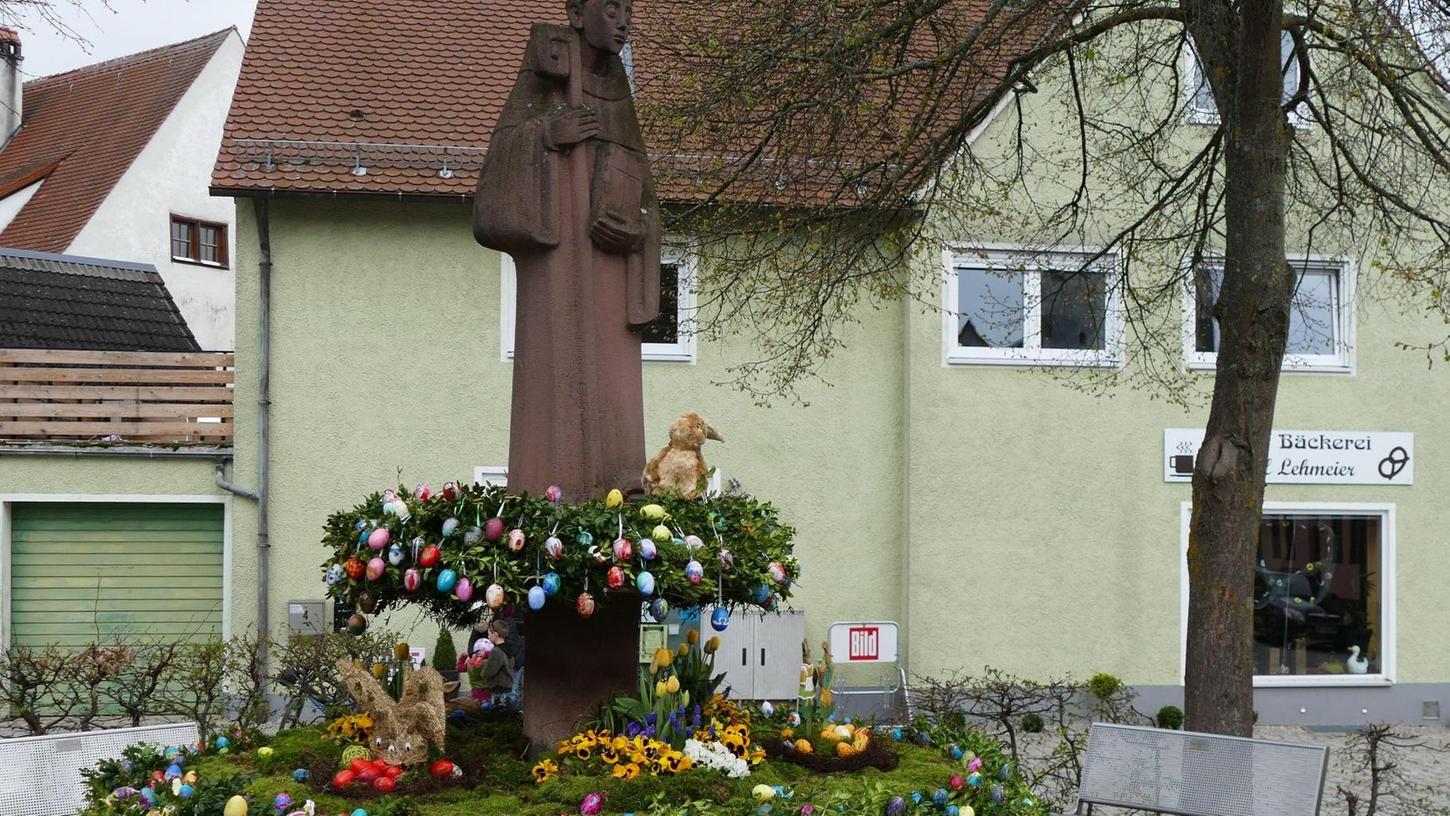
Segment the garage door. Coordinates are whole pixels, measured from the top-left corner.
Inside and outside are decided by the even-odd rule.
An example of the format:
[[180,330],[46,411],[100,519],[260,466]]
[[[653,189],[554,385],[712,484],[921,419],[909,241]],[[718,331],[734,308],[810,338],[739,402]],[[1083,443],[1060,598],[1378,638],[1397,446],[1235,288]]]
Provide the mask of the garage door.
[[83,503],[18,503],[11,506],[11,634],[17,644],[36,646],[54,643],[73,648],[113,636],[142,636],[168,640],[199,640],[222,633],[223,511],[219,504]]

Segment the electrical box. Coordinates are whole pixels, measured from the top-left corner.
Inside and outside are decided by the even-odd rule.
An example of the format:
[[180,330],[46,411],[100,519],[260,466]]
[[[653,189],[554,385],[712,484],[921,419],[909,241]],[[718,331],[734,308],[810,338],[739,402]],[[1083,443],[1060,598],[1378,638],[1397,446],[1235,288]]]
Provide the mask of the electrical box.
[[716,633],[710,623],[712,608],[705,607],[695,625],[700,627],[702,641],[716,635],[720,636],[720,646],[716,656],[716,671],[725,673],[724,686],[731,688],[731,696],[736,699],[781,700],[794,698],[798,694],[802,643],[805,636],[804,613],[796,610],[765,612],[755,609],[734,609],[725,631]]
[[293,635],[323,635],[327,630],[325,616],[325,602],[321,600],[289,601],[288,606],[288,622],[289,632]]

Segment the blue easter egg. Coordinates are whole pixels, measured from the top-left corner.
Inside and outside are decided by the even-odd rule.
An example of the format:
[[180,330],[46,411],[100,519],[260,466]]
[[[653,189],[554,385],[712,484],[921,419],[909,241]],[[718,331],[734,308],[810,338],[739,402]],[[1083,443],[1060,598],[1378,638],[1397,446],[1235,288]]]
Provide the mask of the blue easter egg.
[[164,778],[168,780],[182,776],[182,770],[177,764],[171,764],[166,770],[164,774]]
[[772,811],[772,807],[770,803],[761,803],[756,809],[757,816],[768,816]]
[[923,731],[917,733],[917,740],[918,744],[924,747],[929,745],[931,740],[930,736],[927,732]]
[[903,728],[899,727],[893,727],[890,732],[890,736],[893,741],[900,741],[903,737]]
[[655,578],[649,571],[641,571],[636,578],[636,585],[638,590],[642,595],[647,597],[653,594],[655,590]]
[[729,624],[730,617],[728,609],[724,607],[715,607],[711,616],[711,625],[714,630],[718,632],[724,632]]
[[752,591],[752,596],[754,601],[759,604],[765,604],[770,595],[770,591],[768,587],[764,585],[758,585]]
[[1011,776],[1011,764],[1004,764],[999,770],[998,777],[1001,781],[1005,782],[1009,780]]
[[956,744],[949,745],[949,754],[953,760],[961,760],[964,755],[964,751]]
[[593,544],[594,539],[591,533],[587,531],[580,531],[577,536],[576,540],[581,547],[587,548]]
[[528,589],[527,598],[528,606],[532,611],[537,611],[543,608],[547,594],[542,586],[536,585]]
[[396,566],[400,565],[404,557],[404,552],[400,545],[393,543],[388,550],[388,560],[391,565]]
[[457,583],[457,575],[455,571],[451,569],[445,569],[440,571],[436,579],[436,587],[439,592],[448,592],[452,590]]
[[215,747],[220,749],[229,747],[230,741],[226,736],[218,736],[215,740]]
[[193,785],[183,783],[180,787],[178,793],[181,798],[190,798],[195,792]]
[[661,598],[655,598],[650,605],[650,613],[652,618],[658,623],[663,623],[668,616],[670,608],[668,602]]
[[542,587],[545,593],[550,596],[556,595],[560,591],[561,585],[561,578],[557,573],[552,571],[545,574],[542,579]]
[[[358,541],[359,545],[367,544],[366,543],[371,531],[365,527],[359,527]],[[358,523],[362,525],[362,522]]]
[[911,794],[912,803],[916,804],[920,804],[922,797],[922,793],[919,791],[913,791]]
[[294,780],[299,783],[306,783],[310,777],[310,771],[306,768],[298,768],[293,771],[291,775]]
[[168,760],[172,759],[180,754],[180,749],[175,746],[170,746],[165,749],[163,753],[163,757]]
[[960,813],[959,806],[952,804],[945,806],[945,811],[946,816],[959,816]]
[[368,812],[363,808],[358,808],[351,812],[351,816],[368,816]]
[[1005,796],[1004,791],[1001,785],[994,785],[990,792],[990,798],[993,803],[1001,803],[1004,799]]
[[980,773],[974,772],[967,776],[967,783],[972,787],[979,787],[982,785],[983,779]]
[[949,797],[947,790],[943,788],[938,788],[933,795],[933,802],[939,807],[943,807],[947,804]]

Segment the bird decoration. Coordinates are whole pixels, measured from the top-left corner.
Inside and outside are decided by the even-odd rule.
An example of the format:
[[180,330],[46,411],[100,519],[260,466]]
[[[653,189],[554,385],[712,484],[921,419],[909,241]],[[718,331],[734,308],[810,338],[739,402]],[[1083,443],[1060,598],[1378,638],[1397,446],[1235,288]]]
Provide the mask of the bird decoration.
[[707,439],[725,442],[719,432],[697,413],[689,412],[676,419],[669,428],[669,442],[646,466],[642,476],[642,484],[647,495],[670,493],[688,499],[698,498],[702,492],[701,481],[710,472],[700,450]]
[[1367,658],[1361,656],[1361,650],[1359,646],[1355,645],[1350,647],[1349,651],[1351,655],[1345,662],[1347,673],[1361,675],[1368,673],[1369,663]]

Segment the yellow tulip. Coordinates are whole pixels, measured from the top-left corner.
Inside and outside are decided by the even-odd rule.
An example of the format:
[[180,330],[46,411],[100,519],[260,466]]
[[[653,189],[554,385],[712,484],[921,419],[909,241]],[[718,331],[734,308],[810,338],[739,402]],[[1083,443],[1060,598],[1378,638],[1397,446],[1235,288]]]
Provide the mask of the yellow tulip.
[[672,664],[673,658],[673,654],[669,649],[663,648],[658,648],[654,654],[654,661],[662,668],[667,668]]
[[666,691],[671,694],[679,693],[680,689],[680,683],[677,676],[671,676],[666,683]]
[[713,654],[718,650],[720,643],[719,636],[712,636],[706,643],[704,650],[707,654]]
[[655,690],[657,696],[663,696],[667,691],[667,686],[666,681],[660,680],[656,682]]
[[687,657],[689,650],[689,644],[685,643],[681,643],[678,648],[677,652],[680,658]]
[[825,706],[832,706],[833,695],[830,689],[823,689],[820,693],[820,703]]
[[686,639],[689,645],[693,646],[697,644],[699,640],[699,631],[695,629],[691,629],[687,631]]
[[376,679],[381,680],[386,676],[386,666],[381,662],[373,662],[371,669],[371,673]]
[[400,642],[394,646],[394,658],[397,660],[405,660],[409,658],[409,645],[405,642]]

